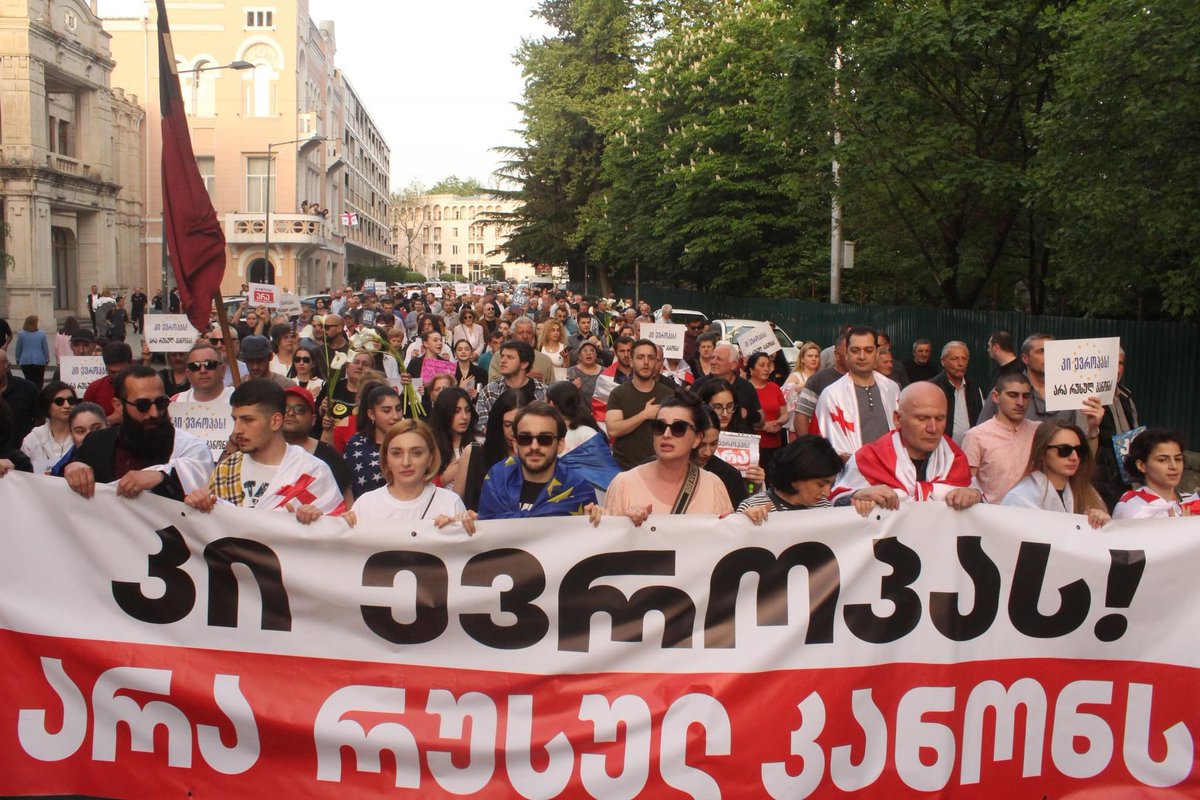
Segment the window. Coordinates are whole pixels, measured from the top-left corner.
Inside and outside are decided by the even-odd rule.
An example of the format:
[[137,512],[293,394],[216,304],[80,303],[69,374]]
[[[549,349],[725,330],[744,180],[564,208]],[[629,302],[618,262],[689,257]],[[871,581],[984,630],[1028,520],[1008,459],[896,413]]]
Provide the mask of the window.
[[247,156],[246,161],[246,176],[247,208],[248,212],[264,212],[267,208],[268,197],[273,211],[274,204],[274,177],[272,173],[268,184],[269,161],[266,156]]
[[452,245],[451,254],[453,255],[457,255],[458,253],[458,245]]
[[246,9],[246,28],[273,28],[273,9]]
[[211,202],[215,204],[216,200],[215,189],[215,158],[212,156],[197,156],[196,159],[198,169],[203,181]]

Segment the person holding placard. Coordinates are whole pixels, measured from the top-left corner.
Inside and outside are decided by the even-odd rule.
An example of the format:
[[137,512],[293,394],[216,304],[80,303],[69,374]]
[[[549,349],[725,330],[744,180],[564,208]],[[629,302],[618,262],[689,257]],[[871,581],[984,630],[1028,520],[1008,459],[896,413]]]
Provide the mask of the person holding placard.
[[1200,515],[1200,498],[1197,494],[1181,495],[1178,490],[1184,470],[1184,442],[1181,434],[1161,428],[1153,428],[1140,433],[1132,442],[1125,460],[1126,471],[1141,488],[1129,491],[1118,502],[1113,514],[1113,519],[1141,519]]
[[1001,505],[1086,515],[1092,528],[1098,528],[1111,520],[1102,500],[1091,484],[1094,462],[1091,450],[1086,446],[1083,432],[1075,425],[1054,420],[1042,424],[1036,429],[1024,478],[1005,494]]

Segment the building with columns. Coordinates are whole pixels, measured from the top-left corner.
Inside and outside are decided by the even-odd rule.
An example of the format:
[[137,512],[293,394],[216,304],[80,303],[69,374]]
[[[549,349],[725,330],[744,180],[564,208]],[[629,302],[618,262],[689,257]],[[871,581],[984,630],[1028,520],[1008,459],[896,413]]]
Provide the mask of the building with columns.
[[137,97],[110,86],[114,66],[109,38],[90,4],[76,0],[0,0],[0,195],[6,232],[3,248],[12,261],[6,268],[0,266],[0,315],[19,323],[29,314],[38,314],[42,329],[53,331],[56,321],[73,314],[87,323],[87,298],[91,285],[123,292],[142,282],[140,243],[143,210],[141,145],[145,115]]
[[[390,252],[386,240],[373,235],[372,221],[387,220],[388,148],[335,64],[336,40],[333,22],[313,22],[305,0],[271,5],[225,2],[168,4],[173,41],[195,155],[226,237],[228,261],[222,290],[235,295],[243,282],[273,283],[304,295],[345,283],[346,265],[377,251],[382,259]],[[161,158],[156,21],[151,3],[145,17],[104,19],[104,28],[112,35],[113,84],[144,94],[148,120],[143,160],[154,168],[146,187],[145,233],[142,254],[150,286],[157,288],[162,262],[162,200],[157,168]],[[342,214],[357,213],[358,227],[348,226]],[[372,196],[371,188],[382,184],[382,196]]]
[[512,200],[496,199],[485,195],[463,196],[448,194],[419,195],[392,207],[392,239],[393,261],[405,268],[436,279],[440,273],[450,273],[470,281],[487,281],[493,278],[494,270],[503,270],[508,279],[518,281],[535,275],[535,268],[531,264],[505,262],[505,253],[500,251],[510,232],[510,226],[503,222],[492,221],[499,215],[514,212],[519,204]]

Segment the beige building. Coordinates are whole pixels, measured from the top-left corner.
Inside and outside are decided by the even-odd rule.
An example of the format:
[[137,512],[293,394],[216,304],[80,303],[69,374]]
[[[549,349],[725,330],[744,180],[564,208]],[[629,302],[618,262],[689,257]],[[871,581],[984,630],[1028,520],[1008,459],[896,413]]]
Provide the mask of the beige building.
[[[197,162],[226,235],[228,258],[223,291],[233,295],[244,282],[271,282],[306,295],[345,282],[345,265],[372,248],[385,257],[389,248],[368,223],[387,218],[385,189],[382,210],[357,176],[368,175],[386,188],[388,149],[335,65],[336,39],[332,22],[314,23],[305,0],[274,5],[234,2],[168,3],[172,36]],[[145,164],[158,165],[161,159],[156,20],[151,10],[148,17],[104,19],[104,28],[112,35],[113,83],[145,96],[149,123],[143,156]],[[162,204],[158,169],[150,169],[146,181],[146,212],[143,256],[150,286],[158,287],[162,260]],[[358,228],[347,225],[342,213],[358,213]],[[373,147],[359,146],[365,137]]]
[[345,75],[339,71],[344,100],[343,160],[345,165],[343,180],[345,192],[343,213],[352,215],[353,224],[346,227],[346,264],[374,265],[391,262],[391,251],[389,218],[390,178],[390,151],[383,137]]
[[451,273],[472,281],[490,281],[493,269],[503,269],[509,280],[522,280],[535,275],[534,265],[504,262],[505,254],[498,250],[507,239],[511,227],[504,223],[490,221],[497,214],[512,213],[519,205],[516,201],[497,199],[485,196],[461,196],[448,194],[420,195],[410,203],[398,204],[392,208],[392,225],[393,259],[399,265],[433,278],[442,273]]
[[7,270],[0,265],[0,314],[19,324],[28,314],[38,314],[42,328],[52,330],[57,320],[74,313],[87,325],[87,296],[92,284],[121,293],[144,283],[138,268],[143,205],[140,151],[145,116],[137,97],[110,87],[114,65],[109,38],[90,4],[76,0],[0,0],[0,194],[7,233],[2,249],[13,259]]

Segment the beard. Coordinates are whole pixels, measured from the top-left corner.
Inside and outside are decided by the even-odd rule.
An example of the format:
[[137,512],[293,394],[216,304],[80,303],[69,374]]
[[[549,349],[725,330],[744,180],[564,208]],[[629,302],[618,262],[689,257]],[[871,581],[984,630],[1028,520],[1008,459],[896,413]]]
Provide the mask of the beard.
[[165,464],[171,457],[173,450],[175,429],[169,417],[161,416],[157,419],[149,418],[143,421],[134,420],[127,414],[121,422],[118,436],[122,443],[133,453],[140,457],[148,459],[152,464]]

